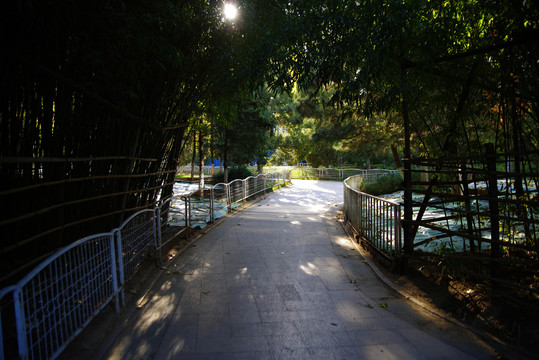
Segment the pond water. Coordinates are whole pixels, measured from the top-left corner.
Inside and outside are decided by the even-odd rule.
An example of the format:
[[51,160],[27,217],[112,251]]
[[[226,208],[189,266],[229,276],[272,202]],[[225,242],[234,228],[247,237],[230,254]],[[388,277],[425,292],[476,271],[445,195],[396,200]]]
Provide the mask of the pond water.
[[[416,247],[417,250],[421,250],[427,252],[439,253],[448,249],[457,252],[461,252],[470,247],[469,240],[465,240],[461,237],[455,236],[450,237],[439,231],[420,226],[418,229],[414,242],[419,243],[428,239],[434,239],[424,244]],[[445,209],[439,209],[428,205],[423,216],[423,220],[440,218],[456,214],[456,207],[464,208],[463,203],[455,202],[450,202],[445,204]],[[525,234],[523,225],[513,225],[511,229],[500,228],[500,235],[502,238],[511,236],[512,240],[518,242],[525,242]],[[462,231],[466,228],[465,223],[466,219],[456,219],[442,220],[436,225],[443,228],[455,231]],[[471,208],[476,211],[488,211],[489,207],[488,201],[484,200],[472,200],[470,204]],[[380,197],[403,205],[403,201],[404,191],[399,191],[391,194],[381,195]],[[498,183],[498,192],[506,194],[514,194],[514,186],[501,179]],[[537,196],[538,192],[534,182],[529,181],[523,182],[524,191],[530,196]],[[480,224],[477,223],[477,218],[474,218],[474,228],[490,229],[490,218],[484,215],[480,220]],[[539,209],[530,207],[528,210],[528,217],[532,217],[536,220],[539,220]],[[485,242],[481,243],[474,241],[477,250],[484,250],[490,248],[490,244]],[[474,189],[487,190],[487,183],[470,184],[470,189]],[[412,197],[415,202],[422,202],[424,194],[413,193]],[[491,235],[490,230],[481,231],[481,236],[486,239],[490,239]],[[434,197],[429,201],[435,203],[441,199]],[[414,207],[414,218],[417,214],[419,207]],[[538,229],[536,229],[535,237],[539,236]]]
[[[442,232],[420,226],[414,241],[418,243],[431,238],[434,239],[415,248],[427,252],[439,252],[448,249],[459,252],[469,248],[469,241],[457,236],[448,237]],[[198,183],[176,182],[173,189],[174,195],[171,204],[168,225],[173,226],[185,226],[185,198],[179,197],[198,190]],[[210,199],[191,198],[191,227],[204,228],[210,220]],[[423,220],[445,217],[456,213],[454,209],[462,204],[455,202],[446,203],[445,209],[439,209],[431,206],[427,207],[423,216]],[[438,226],[455,231],[461,230],[463,225],[460,219],[450,219],[437,224]],[[228,208],[224,202],[214,201],[215,219],[221,218],[228,212]],[[489,207],[488,200],[472,200],[470,204],[473,210],[488,211]],[[403,190],[392,194],[381,195],[380,197],[403,205]],[[525,242],[525,235],[523,227],[515,226],[512,231],[513,240]],[[509,192],[510,194],[514,192],[514,186],[501,179],[498,183],[498,190],[502,193]],[[529,181],[523,184],[525,191],[532,195],[538,193],[536,185]],[[489,217],[482,217],[480,226],[483,230],[490,228],[490,221]],[[470,184],[470,189],[487,190],[485,183]],[[484,250],[489,248],[491,244],[474,242],[476,248]],[[530,211],[530,215],[539,220],[539,209],[533,207]],[[413,201],[422,202],[424,194],[413,193]],[[490,239],[490,229],[480,232],[483,238]],[[439,198],[432,197],[431,202],[439,201]],[[414,213],[419,212],[419,207],[414,207]],[[239,204],[232,204],[233,208],[239,207]],[[474,227],[478,228],[480,224],[474,223]],[[213,185],[205,185],[206,190]],[[504,236],[503,228],[500,235]]]
[[[198,183],[176,182],[173,188],[173,196],[169,213],[168,225],[173,226],[178,226],[182,227],[186,226],[186,210],[185,197],[180,197],[183,195],[187,195],[196,191],[199,190]],[[210,206],[210,200],[208,199],[192,197],[190,201],[191,228],[203,228],[211,221]],[[214,219],[220,218],[228,212],[228,208],[225,202],[218,201],[214,201]],[[206,184],[204,189],[209,189],[214,186]],[[238,204],[233,204],[231,208],[235,208],[241,206]]]

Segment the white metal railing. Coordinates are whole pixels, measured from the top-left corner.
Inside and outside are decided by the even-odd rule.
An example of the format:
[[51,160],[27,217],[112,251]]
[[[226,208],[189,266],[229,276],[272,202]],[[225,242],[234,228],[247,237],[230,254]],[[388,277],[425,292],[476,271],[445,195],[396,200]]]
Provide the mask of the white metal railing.
[[123,304],[125,305],[125,295],[123,291],[123,287],[125,283],[138,269],[141,263],[151,251],[157,248],[156,223],[156,211],[153,209],[142,210],[132,215],[121,224],[119,228],[114,230],[115,239],[118,252],[118,264],[119,272],[118,285],[121,290]]
[[[55,359],[65,347],[90,321],[96,314],[118,295],[117,286],[114,240],[113,232],[93,235],[79,240],[65,247],[44,261],[7,291],[13,295],[13,307],[16,326],[17,352],[20,359]],[[4,356],[3,337],[0,347],[3,351],[0,355]]]
[[357,185],[362,179],[363,175],[358,175],[347,178],[344,182],[344,210],[346,221],[358,235],[367,241],[388,258],[400,254],[402,247],[401,208],[399,204],[367,194],[357,190]]
[[[276,186],[284,185],[291,180],[290,171],[261,175],[214,186],[180,196],[185,218],[182,226],[168,226],[172,209],[171,198],[163,200],[153,209],[142,210],[132,215],[117,228],[107,233],[102,233],[83,238],[63,248],[48,258],[14,285],[0,289],[0,358],[17,357],[24,359],[55,359],[67,345],[90,321],[98,313],[114,299],[117,313],[119,311],[120,295],[125,306],[123,286],[137,271],[143,261],[153,249],[160,251],[166,242],[197,221],[213,221],[218,212],[231,210],[233,204]],[[173,228],[174,233],[166,232]],[[199,205],[209,203],[208,207]]]
[[[219,183],[213,186],[191,192],[186,194],[176,195],[161,202],[158,207],[159,214],[156,216],[161,220],[157,225],[158,229],[156,236],[170,238],[172,237],[162,235],[173,232],[183,231],[184,230],[177,230],[177,226],[168,226],[169,220],[171,216],[177,220],[177,223],[185,224],[184,228],[188,228],[193,225],[204,223],[212,222],[222,214],[232,210],[235,204],[277,186],[283,186],[291,181],[291,170],[266,174],[262,174],[255,176],[251,176],[245,179],[237,179],[227,183]],[[158,247],[165,246],[166,240],[158,239]]]
[[361,175],[369,181],[374,180],[379,177],[389,174],[398,172],[397,170],[379,169],[344,169],[322,168],[315,168],[297,167],[295,171],[301,173],[300,178],[313,178],[323,180],[338,180],[343,181],[349,177],[357,175]]
[[[178,167],[178,173],[186,174],[190,174],[191,173],[193,169],[192,169],[191,165],[187,165],[183,166]],[[203,166],[203,174],[206,176],[211,176],[212,174],[212,169],[211,165],[207,166]],[[197,176],[200,172],[200,167],[198,166],[194,166],[194,175]]]

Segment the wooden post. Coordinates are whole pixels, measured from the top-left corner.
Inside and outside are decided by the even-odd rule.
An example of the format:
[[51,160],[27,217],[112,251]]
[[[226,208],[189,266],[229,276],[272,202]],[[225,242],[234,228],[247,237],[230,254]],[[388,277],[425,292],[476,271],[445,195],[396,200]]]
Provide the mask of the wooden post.
[[[486,155],[487,167],[489,207],[491,227],[491,258],[497,258],[501,257],[500,247],[499,224],[498,190],[496,172],[496,155],[494,145],[495,144],[489,143],[485,145],[486,149]],[[491,277],[496,278],[498,273],[498,262],[492,260],[491,265]]]
[[406,69],[403,64],[401,76],[402,96],[402,111],[404,126],[404,139],[405,143],[404,150],[403,166],[404,184],[404,223],[403,221],[404,237],[403,250],[405,254],[411,254],[413,251],[414,236],[412,230],[413,209],[412,202],[411,175],[411,165],[410,161],[411,155],[411,144],[410,139],[411,135],[410,130],[410,121],[408,111],[408,107],[406,99]]
[[196,130],[193,130],[193,146],[192,150],[191,167],[191,172],[190,181],[193,182],[194,180],[195,167],[195,163],[197,148],[197,143],[196,138],[197,140],[196,134]]

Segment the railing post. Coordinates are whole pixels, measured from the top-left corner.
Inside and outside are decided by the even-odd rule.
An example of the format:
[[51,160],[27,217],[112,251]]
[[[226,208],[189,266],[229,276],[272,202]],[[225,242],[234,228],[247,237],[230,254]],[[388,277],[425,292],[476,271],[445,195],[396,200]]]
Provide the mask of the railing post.
[[116,229],[112,231],[112,235],[110,238],[111,263],[111,272],[115,302],[115,309],[117,314],[121,313],[120,312],[120,307],[118,291],[119,288],[118,283],[118,279],[116,261],[116,257],[121,258],[121,253],[116,254],[115,243],[115,233],[120,231]]
[[121,231],[118,229],[116,229],[113,236],[116,240],[116,246],[118,262],[119,279],[118,280],[118,290],[121,295],[121,300],[124,307],[125,305],[125,293],[123,288],[125,277],[124,270],[123,257],[122,242]]
[[[360,233],[361,234],[363,230],[363,196],[360,194],[359,193],[358,200],[358,230]],[[358,242],[359,244],[359,240],[358,238]]]
[[399,256],[400,256],[402,248],[401,247],[401,228],[400,215],[401,211],[400,206],[399,204],[398,206],[394,207],[394,227],[395,251],[398,257]]
[[230,192],[230,188],[229,183],[226,183],[225,185],[226,189],[227,205],[229,211],[233,210],[232,209],[232,204]]
[[14,305],[16,321],[17,334],[18,346],[19,357],[22,359],[28,359],[28,350],[26,332],[26,321],[23,306],[24,301],[23,301],[21,292],[21,288],[17,286],[13,293],[14,301]]

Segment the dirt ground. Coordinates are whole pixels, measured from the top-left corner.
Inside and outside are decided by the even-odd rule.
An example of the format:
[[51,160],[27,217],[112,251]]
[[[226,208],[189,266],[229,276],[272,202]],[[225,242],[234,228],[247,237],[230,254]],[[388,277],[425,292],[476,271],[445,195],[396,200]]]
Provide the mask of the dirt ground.
[[477,282],[463,276],[451,275],[441,263],[427,263],[419,259],[409,258],[405,273],[393,271],[383,266],[378,267],[401,293],[419,300],[422,305],[454,322],[460,323],[470,328],[475,329],[512,348],[518,353],[522,351],[523,357],[539,358],[539,344],[539,302],[537,298],[531,296],[523,297],[508,289],[499,288],[495,293],[490,284],[485,282]]

